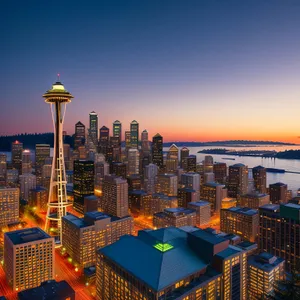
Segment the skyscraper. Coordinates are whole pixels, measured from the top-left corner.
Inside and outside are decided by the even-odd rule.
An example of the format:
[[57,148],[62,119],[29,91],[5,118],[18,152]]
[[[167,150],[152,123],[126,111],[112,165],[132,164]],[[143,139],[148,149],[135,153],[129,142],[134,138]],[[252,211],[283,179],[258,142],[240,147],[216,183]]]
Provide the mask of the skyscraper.
[[32,174],[28,173],[27,174],[23,174],[19,176],[21,198],[25,200],[29,200],[30,192],[31,189],[35,189],[36,187],[36,176]]
[[1,185],[5,186],[6,185],[7,177],[7,155],[3,153],[0,153],[0,187]]
[[89,115],[89,131],[90,137],[92,141],[93,142],[95,147],[97,148],[98,144],[98,114],[96,112],[92,111]]
[[280,257],[284,259],[286,264],[286,270],[289,272],[297,267],[297,263],[300,259],[299,243],[300,239],[300,204],[288,203],[279,205],[273,204],[268,204],[259,208],[259,249],[261,250]]
[[243,164],[236,164],[229,167],[228,189],[228,194],[230,197],[237,198],[237,196],[245,194],[248,192],[248,167]]
[[152,160],[153,164],[156,164],[159,168],[163,168],[163,137],[158,133],[153,137],[152,142]]
[[22,155],[22,174],[26,174],[31,173],[32,169],[31,155],[30,150],[23,150]]
[[128,154],[128,165],[127,172],[128,170],[128,175],[137,174],[139,174],[139,150],[137,149],[129,149]]
[[51,108],[52,116],[54,127],[54,148],[49,192],[47,216],[45,226],[45,231],[50,233],[50,228],[55,228],[51,232],[58,237],[57,243],[61,243],[61,218],[66,215],[67,211],[66,210],[69,204],[67,199],[66,182],[67,184],[65,168],[63,146],[63,125],[67,102],[70,103],[73,96],[66,90],[61,82],[58,81],[53,84],[51,89],[46,92],[43,96],[46,103],[50,104]]
[[197,159],[196,155],[188,155],[190,156],[186,157],[186,171],[189,172],[196,172],[197,170]]
[[227,167],[226,163],[222,163],[216,162],[213,166],[213,171],[215,178],[215,180],[217,183],[224,184],[226,183],[227,171]]
[[120,177],[112,176],[114,175],[105,176],[103,183],[103,207],[104,212],[117,217],[122,218],[129,215],[128,207],[128,185],[127,180]]
[[113,137],[118,137],[119,139],[119,143],[121,143],[122,139],[122,125],[120,121],[118,120],[117,120],[113,122]]
[[50,145],[48,144],[36,144],[35,149],[35,172],[37,180],[37,185],[42,185],[42,170],[44,164],[45,166],[45,160],[50,157]]
[[76,160],[74,162],[73,185],[74,201],[73,205],[75,210],[81,213],[85,212],[84,211],[84,197],[94,194],[94,162],[85,160]]
[[267,179],[266,172],[266,168],[265,168],[261,166],[257,166],[252,169],[252,171],[254,182],[255,189],[260,193],[264,194],[267,192],[266,183]]
[[187,147],[183,147],[180,151],[180,159],[181,169],[182,167],[185,171],[186,169],[186,158],[189,157],[189,152],[190,152],[188,148]]
[[181,175],[181,181],[182,187],[191,189],[196,191],[197,195],[197,199],[195,200],[199,200],[200,192],[200,173],[190,172],[189,173],[185,173]]
[[130,124],[130,139],[131,147],[134,148],[138,149],[139,141],[139,123],[135,120],[133,120]]
[[99,152],[105,155],[106,157],[109,144],[109,128],[105,126],[102,126],[100,129],[99,149]]
[[125,146],[127,152],[131,147],[131,132],[129,131],[125,131]]
[[22,168],[22,157],[23,147],[23,143],[19,142],[20,141],[16,141],[12,143],[12,167],[18,170],[19,172],[19,174],[21,174]]
[[158,173],[158,166],[154,164],[150,164],[146,166],[144,170],[144,188],[147,193],[152,194],[156,191],[155,190],[156,177]]
[[85,125],[79,121],[75,124],[75,128],[74,145],[74,150],[78,151],[78,147],[83,146],[85,143],[85,137],[86,139],[85,130]]
[[178,188],[178,179],[176,175],[172,174],[160,174],[157,176],[156,187],[156,193],[162,193],[169,196],[177,196]]

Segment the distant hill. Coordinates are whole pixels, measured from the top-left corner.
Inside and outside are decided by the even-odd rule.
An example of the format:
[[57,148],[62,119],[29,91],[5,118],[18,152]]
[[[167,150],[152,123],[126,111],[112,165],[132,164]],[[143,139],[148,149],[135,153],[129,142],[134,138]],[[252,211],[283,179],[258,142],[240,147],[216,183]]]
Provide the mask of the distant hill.
[[[36,144],[50,144],[51,147],[53,147],[54,141],[54,134],[52,133],[44,133],[40,134],[38,133],[32,134],[28,134],[23,134],[8,136],[0,136],[0,150],[3,151],[11,151],[11,145],[14,141],[18,140],[18,141],[23,143],[24,150],[25,149],[29,149],[34,150]],[[71,136],[65,136],[65,143],[70,144],[72,147],[73,143],[73,137]]]
[[[29,149],[35,149],[35,144],[50,144],[51,147],[53,147],[54,139],[54,133],[41,133],[29,134],[25,133],[25,134],[14,135],[10,136],[0,136],[0,151],[11,151],[11,143],[17,140],[24,144],[24,148]],[[263,145],[295,145],[297,144],[269,141],[260,141],[238,140],[230,140],[226,141],[202,142],[170,142],[164,143],[164,147],[170,147],[173,143],[180,147],[186,146],[189,147],[214,146],[218,146],[227,147],[231,146],[238,147],[248,146]],[[70,144],[72,148],[74,144],[74,136],[67,135],[65,138],[65,143]],[[124,141],[121,145],[125,146]]]

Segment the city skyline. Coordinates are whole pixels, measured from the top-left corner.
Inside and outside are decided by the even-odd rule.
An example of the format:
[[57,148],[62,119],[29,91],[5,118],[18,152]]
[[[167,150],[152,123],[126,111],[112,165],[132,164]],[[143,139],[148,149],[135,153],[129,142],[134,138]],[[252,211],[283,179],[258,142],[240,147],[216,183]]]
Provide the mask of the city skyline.
[[[180,1],[150,2],[141,3],[136,1],[107,3],[91,2],[89,7],[64,1],[59,8],[49,8],[45,3],[35,2],[30,6],[20,3],[17,10],[9,3],[5,3],[3,11],[7,12],[1,21],[4,29],[3,42],[5,46],[1,51],[3,62],[2,83],[5,88],[1,98],[7,105],[0,113],[1,125],[0,135],[28,132],[52,132],[51,119],[43,117],[50,112],[39,96],[56,78],[57,73],[61,73],[61,81],[77,96],[66,114],[65,130],[73,135],[75,123],[81,121],[88,127],[89,112],[95,111],[99,117],[99,128],[104,125],[110,128],[115,120],[121,120],[123,133],[129,129],[131,120],[138,120],[141,131],[147,129],[151,138],[158,132],[164,137],[164,141],[208,141],[238,139],[283,141],[298,143],[299,135],[295,120],[300,107],[299,97],[300,61],[299,56],[300,42],[298,36],[300,4],[290,1],[252,1],[248,3],[233,1],[215,4],[191,1],[189,7]],[[63,47],[57,46],[56,41],[64,40]]]

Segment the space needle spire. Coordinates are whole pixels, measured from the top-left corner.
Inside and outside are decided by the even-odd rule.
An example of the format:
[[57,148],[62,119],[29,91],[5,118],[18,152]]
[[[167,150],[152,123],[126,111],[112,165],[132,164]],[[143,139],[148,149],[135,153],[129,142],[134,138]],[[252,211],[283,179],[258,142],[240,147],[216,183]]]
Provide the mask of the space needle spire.
[[67,207],[71,205],[67,199],[67,195],[66,184],[67,184],[64,160],[63,145],[63,126],[66,109],[66,105],[71,102],[72,94],[68,92],[60,81],[60,76],[58,73],[57,77],[57,81],[53,84],[51,89],[46,92],[43,96],[46,103],[50,104],[54,129],[54,149],[49,192],[48,204],[45,227],[45,231],[56,237],[56,245],[61,245],[62,241],[62,217],[67,214]]

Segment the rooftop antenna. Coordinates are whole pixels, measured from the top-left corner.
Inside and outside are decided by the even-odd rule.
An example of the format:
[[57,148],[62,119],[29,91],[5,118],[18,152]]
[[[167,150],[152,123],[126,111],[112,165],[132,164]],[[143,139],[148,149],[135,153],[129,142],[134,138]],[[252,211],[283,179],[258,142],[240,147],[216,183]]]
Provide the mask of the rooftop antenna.
[[60,74],[58,72],[57,77],[57,81],[60,82]]

